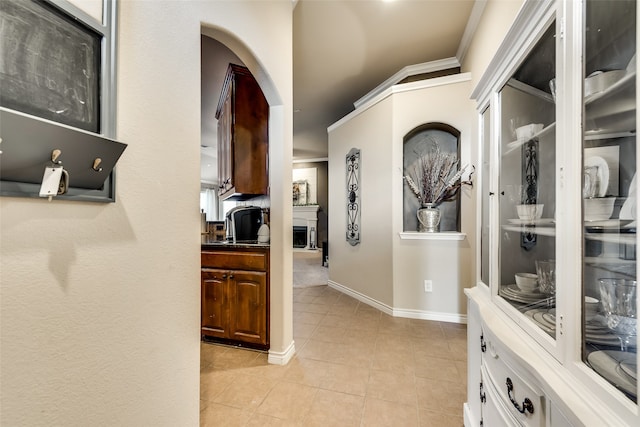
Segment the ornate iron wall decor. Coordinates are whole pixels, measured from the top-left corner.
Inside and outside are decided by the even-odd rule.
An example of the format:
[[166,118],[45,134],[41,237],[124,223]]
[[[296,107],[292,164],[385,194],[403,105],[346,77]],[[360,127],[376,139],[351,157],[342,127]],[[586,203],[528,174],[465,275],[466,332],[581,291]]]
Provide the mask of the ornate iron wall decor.
[[[536,204],[538,192],[538,172],[539,168],[538,155],[538,139],[534,138],[526,142],[522,147],[522,186],[521,204]],[[537,234],[530,232],[523,232],[521,235],[521,247],[526,250],[530,250],[536,245],[537,239]]]
[[352,148],[346,156],[346,179],[347,201],[347,216],[346,239],[353,247],[360,243],[360,214],[361,208],[360,193],[361,189],[360,182],[360,171],[361,155],[360,150],[356,148]]

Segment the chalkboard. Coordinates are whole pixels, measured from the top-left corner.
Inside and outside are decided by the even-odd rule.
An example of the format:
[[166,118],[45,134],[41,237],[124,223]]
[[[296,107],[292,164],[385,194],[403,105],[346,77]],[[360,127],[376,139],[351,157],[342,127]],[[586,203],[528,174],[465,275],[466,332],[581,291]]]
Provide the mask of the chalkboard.
[[100,133],[100,85],[101,35],[43,1],[21,0],[0,0],[0,106],[93,132]]

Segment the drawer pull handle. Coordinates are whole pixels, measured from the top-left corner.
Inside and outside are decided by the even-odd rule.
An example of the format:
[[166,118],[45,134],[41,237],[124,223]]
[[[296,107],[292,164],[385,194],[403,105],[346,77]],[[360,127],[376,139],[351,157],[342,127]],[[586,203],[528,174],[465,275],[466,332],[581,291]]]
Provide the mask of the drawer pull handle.
[[486,343],[484,339],[484,335],[482,334],[480,338],[481,347],[481,351],[482,353],[486,352]]
[[529,398],[525,398],[521,407],[511,394],[513,390],[513,384],[511,379],[507,377],[506,381],[508,396],[514,407],[521,413],[525,413],[527,410],[530,414],[534,414],[534,408],[533,404]]

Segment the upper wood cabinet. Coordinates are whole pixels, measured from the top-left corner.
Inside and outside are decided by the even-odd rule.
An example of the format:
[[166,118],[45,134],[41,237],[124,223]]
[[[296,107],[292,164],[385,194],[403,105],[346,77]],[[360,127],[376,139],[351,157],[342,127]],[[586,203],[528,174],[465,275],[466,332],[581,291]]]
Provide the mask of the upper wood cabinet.
[[269,106],[264,95],[256,81],[247,68],[229,63],[216,114],[218,125],[218,171],[219,185],[218,194],[222,200],[244,200],[260,195],[267,195],[269,190],[268,171],[268,132]]

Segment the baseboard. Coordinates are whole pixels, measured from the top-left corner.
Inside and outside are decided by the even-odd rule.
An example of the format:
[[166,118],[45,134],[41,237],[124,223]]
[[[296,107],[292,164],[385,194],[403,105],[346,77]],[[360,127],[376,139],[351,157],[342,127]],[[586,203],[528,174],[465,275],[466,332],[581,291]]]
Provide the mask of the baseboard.
[[472,414],[468,404],[469,403],[464,403],[463,406],[463,422],[465,427],[477,426],[481,424],[475,418],[473,412]]
[[467,316],[461,314],[426,311],[422,310],[404,309],[393,309],[393,317],[402,317],[406,318],[428,320],[452,323],[467,324]]
[[269,350],[268,359],[268,364],[282,365],[286,365],[293,357],[295,353],[295,345],[293,340],[288,347],[284,352],[276,352],[272,350]]
[[328,286],[350,296],[387,314],[393,316],[393,308],[387,305],[351,289],[331,280],[328,280]]
[[356,291],[342,285],[329,279],[328,286],[352,297],[368,305],[378,309],[383,312],[394,317],[399,317],[417,319],[466,324],[468,316],[456,313],[434,312],[421,310],[405,309],[400,309],[394,308]]

